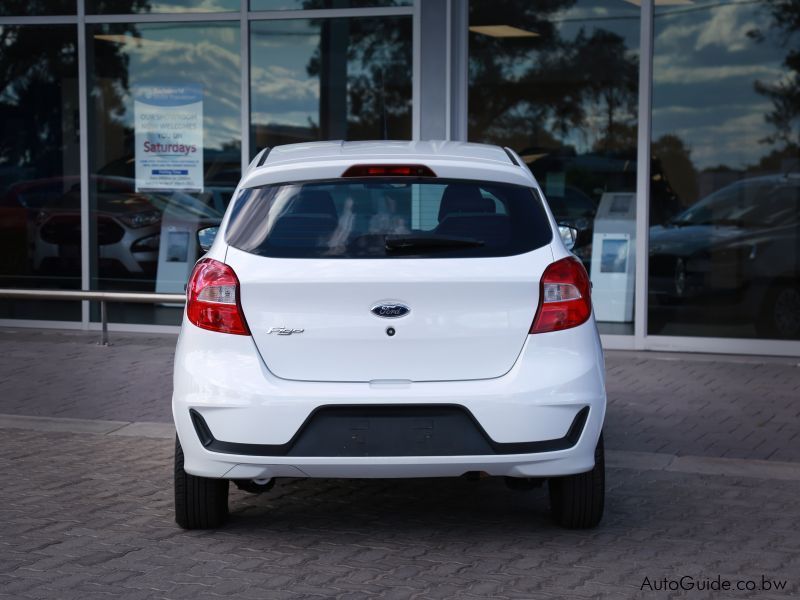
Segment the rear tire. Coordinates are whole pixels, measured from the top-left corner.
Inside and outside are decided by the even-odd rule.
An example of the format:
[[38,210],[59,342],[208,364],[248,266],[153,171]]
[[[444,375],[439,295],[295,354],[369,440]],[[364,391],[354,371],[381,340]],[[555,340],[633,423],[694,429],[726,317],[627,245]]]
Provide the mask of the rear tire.
[[583,529],[595,527],[602,519],[604,508],[605,484],[605,472],[603,438],[601,433],[595,451],[595,465],[593,469],[585,473],[556,478],[549,478],[549,489],[551,513],[555,521],[563,527],[571,529]]
[[179,441],[176,436],[174,463],[174,483],[175,517],[176,523],[183,529],[204,529],[220,527],[225,521],[228,514],[228,492],[229,482],[225,479],[214,479],[195,476],[186,473],[184,469],[184,455]]

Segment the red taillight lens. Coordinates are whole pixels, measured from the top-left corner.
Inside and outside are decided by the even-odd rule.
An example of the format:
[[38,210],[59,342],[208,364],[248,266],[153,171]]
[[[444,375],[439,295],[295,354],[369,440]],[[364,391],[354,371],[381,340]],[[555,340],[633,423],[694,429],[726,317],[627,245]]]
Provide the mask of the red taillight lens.
[[561,330],[577,326],[587,321],[591,314],[591,289],[589,277],[581,262],[572,256],[550,264],[545,270],[541,280],[539,306],[530,333],[541,333]]
[[370,177],[374,176],[391,177],[436,177],[435,173],[428,167],[423,165],[353,165],[346,170],[341,177]]
[[187,317],[195,326],[212,331],[242,335],[251,335],[245,320],[239,300],[239,281],[232,268],[225,264],[209,258],[200,260],[196,265],[189,280],[187,288]]

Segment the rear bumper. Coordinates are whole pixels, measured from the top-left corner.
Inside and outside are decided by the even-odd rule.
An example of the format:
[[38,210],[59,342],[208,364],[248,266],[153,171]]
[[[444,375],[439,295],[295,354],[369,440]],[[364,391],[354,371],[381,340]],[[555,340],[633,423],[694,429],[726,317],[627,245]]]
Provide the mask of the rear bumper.
[[[604,373],[602,353],[593,321],[571,330],[530,336],[513,368],[502,377],[484,380],[445,382],[324,383],[281,380],[269,372],[249,337],[211,333],[184,322],[175,357],[173,414],[185,457],[185,470],[199,476],[241,479],[280,477],[392,477],[459,476],[470,470],[517,477],[547,477],[585,472],[593,467],[595,445],[602,429],[605,410]],[[423,449],[413,456],[371,455],[304,455],[288,450],[311,416],[323,407],[462,407],[474,420],[491,449],[484,453],[427,455]],[[191,414],[199,415],[217,444],[204,443]],[[567,439],[581,410],[585,416],[578,431],[568,443],[554,446],[548,442]]]

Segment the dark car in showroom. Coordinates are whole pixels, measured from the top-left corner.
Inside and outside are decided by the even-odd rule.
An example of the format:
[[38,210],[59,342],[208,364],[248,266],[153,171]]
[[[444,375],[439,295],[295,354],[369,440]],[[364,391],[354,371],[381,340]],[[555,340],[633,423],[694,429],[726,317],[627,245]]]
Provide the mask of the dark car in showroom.
[[716,317],[733,323],[755,321],[757,333],[761,336],[780,339],[800,339],[800,173],[747,178],[726,186],[707,196],[663,224],[650,227],[650,286],[651,304],[691,313],[692,308],[713,302]]
[[[611,153],[594,152],[579,154],[569,147],[554,148],[528,147],[518,153],[543,187],[547,197],[547,201],[558,223],[575,229],[576,235],[572,251],[583,263],[587,270],[591,271],[592,244],[594,231],[594,221],[599,204],[605,193],[636,192],[637,164],[635,151]],[[680,211],[680,203],[667,178],[660,160],[654,156],[651,163],[650,206],[650,225],[661,223]]]

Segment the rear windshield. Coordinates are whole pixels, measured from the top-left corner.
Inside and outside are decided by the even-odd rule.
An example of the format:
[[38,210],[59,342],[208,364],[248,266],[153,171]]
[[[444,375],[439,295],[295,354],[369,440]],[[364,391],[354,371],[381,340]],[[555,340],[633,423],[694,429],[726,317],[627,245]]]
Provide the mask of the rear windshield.
[[552,238],[552,231],[541,201],[534,189],[510,184],[438,179],[434,182],[395,179],[321,181],[274,185],[244,190],[234,203],[227,230],[227,242],[235,248],[265,257],[288,258],[445,258],[508,256],[525,253],[548,244]]

